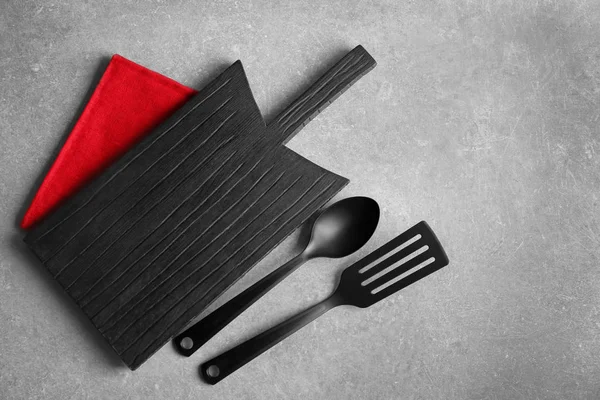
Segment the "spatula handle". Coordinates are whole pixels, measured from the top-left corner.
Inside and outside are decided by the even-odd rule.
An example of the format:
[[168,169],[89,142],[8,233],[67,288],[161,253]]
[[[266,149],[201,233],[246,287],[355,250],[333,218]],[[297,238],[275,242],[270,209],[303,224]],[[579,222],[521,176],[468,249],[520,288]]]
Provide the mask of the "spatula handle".
[[308,259],[301,253],[254,284],[233,298],[199,322],[195,324],[175,338],[175,344],[179,353],[188,357],[192,354],[255,302]]
[[270,134],[278,136],[280,143],[286,144],[293,136],[354,83],[376,66],[376,62],[364,48],[359,45],[353,49],[320,78],[300,96],[294,101],[269,124]]
[[202,375],[207,382],[211,384],[216,384],[226,377],[258,356],[332,308],[339,304],[338,298],[332,296],[324,301],[304,311],[276,326],[256,336],[249,340],[201,365],[200,370]]

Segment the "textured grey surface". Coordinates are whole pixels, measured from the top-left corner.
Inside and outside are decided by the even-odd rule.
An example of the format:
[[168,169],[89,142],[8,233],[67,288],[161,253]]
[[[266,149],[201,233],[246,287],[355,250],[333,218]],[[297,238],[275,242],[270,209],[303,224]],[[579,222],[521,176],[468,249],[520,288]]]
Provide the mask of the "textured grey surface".
[[[600,399],[600,339],[599,202],[600,4],[596,1],[364,1],[280,2],[106,1],[99,2],[3,0],[0,11],[0,399],[192,399]],[[168,345],[134,373],[127,369],[22,244],[17,222],[111,55],[117,53],[191,86],[200,87],[232,60],[242,59],[258,104],[268,120],[337,58],[360,43],[376,58],[379,66],[347,92],[288,144],[291,148],[324,167],[352,179],[340,196],[371,195],[382,204],[382,225],[370,243],[356,255],[340,262],[312,261],[271,292],[192,357],[182,358]],[[212,388],[199,381],[197,365],[327,295],[339,270],[422,218],[430,222],[447,249],[452,265],[369,310],[335,309]],[[295,235],[278,247],[236,287],[236,292],[292,256],[298,247]]]

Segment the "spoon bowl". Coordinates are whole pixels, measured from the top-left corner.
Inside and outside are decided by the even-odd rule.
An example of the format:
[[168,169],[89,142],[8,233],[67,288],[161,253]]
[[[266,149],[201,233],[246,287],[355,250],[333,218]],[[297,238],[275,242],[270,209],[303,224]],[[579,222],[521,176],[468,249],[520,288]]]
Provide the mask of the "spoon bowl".
[[303,252],[307,258],[325,257],[330,258],[340,258],[348,256],[358,250],[371,238],[378,224],[380,213],[378,203],[373,199],[366,197],[352,197],[339,201],[321,213],[314,223],[309,243]]

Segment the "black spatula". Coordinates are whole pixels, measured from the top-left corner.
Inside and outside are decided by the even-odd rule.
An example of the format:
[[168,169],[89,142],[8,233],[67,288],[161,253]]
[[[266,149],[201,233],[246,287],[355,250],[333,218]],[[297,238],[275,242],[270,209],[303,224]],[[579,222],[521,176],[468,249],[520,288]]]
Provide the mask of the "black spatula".
[[[259,355],[329,310],[340,305],[351,305],[366,308],[447,265],[449,261],[440,243],[426,222],[422,221],[343,271],[340,282],[336,290],[329,298],[297,315],[207,362],[200,367],[202,375],[211,384],[217,383]],[[408,271],[413,272],[405,276]]]

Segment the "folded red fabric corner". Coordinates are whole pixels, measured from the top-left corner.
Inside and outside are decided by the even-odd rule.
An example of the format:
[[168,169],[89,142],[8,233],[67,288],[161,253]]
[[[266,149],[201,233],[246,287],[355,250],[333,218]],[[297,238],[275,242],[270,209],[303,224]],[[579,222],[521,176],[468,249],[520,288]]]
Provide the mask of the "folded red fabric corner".
[[197,93],[194,89],[185,86],[167,77],[135,63],[119,55],[114,55],[108,65],[90,99],[40,186],[21,222],[21,227],[27,229],[33,226],[128,150],[144,136]]

